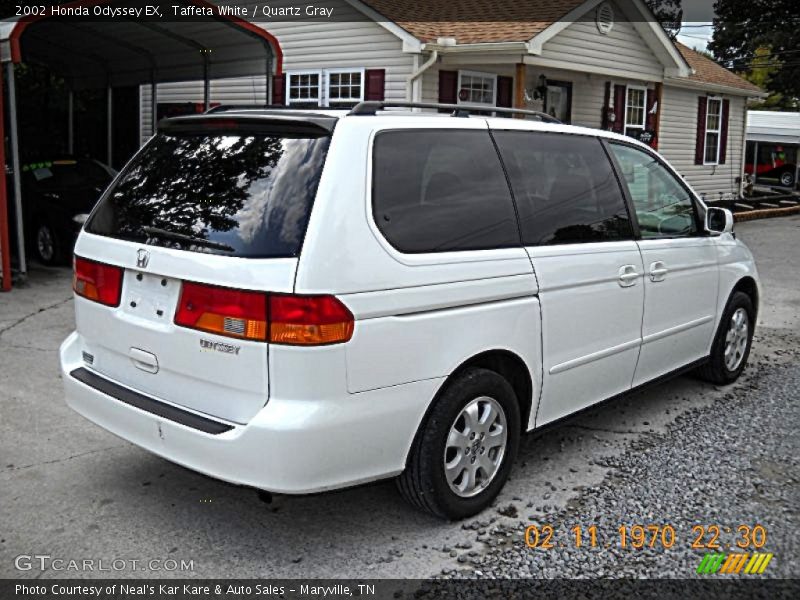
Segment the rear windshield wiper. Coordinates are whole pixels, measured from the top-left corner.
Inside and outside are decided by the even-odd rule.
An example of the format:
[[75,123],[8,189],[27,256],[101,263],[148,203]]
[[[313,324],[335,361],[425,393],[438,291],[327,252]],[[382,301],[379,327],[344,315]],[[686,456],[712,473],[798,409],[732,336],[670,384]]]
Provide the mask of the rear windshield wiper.
[[223,243],[208,240],[204,238],[196,237],[149,226],[144,226],[141,228],[148,236],[157,237],[199,245],[227,252],[234,252],[235,248]]

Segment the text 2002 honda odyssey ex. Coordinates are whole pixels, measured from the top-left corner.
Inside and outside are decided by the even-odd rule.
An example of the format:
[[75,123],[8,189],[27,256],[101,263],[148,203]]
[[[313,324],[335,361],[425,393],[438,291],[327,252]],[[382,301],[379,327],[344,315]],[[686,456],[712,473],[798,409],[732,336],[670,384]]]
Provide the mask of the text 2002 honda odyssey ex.
[[74,281],[77,329],[60,349],[68,405],[100,426],[171,461],[223,480],[275,492],[300,495],[395,476],[402,494],[420,508],[453,520],[473,514],[490,504],[509,476],[522,433],[666,375],[694,367],[718,385],[736,380],[747,360],[758,308],[758,280],[751,252],[732,234],[730,212],[705,207],[680,176],[646,145],[612,133],[531,120],[378,110],[382,105],[367,102],[349,114],[234,109],[162,122],[159,133],[126,165],[85,224],[75,250]]

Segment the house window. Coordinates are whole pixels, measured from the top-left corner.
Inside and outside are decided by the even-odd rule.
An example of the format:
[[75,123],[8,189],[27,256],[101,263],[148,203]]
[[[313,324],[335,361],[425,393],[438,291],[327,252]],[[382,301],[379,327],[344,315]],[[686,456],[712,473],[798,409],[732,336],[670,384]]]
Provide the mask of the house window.
[[306,104],[316,106],[320,106],[322,97],[321,90],[321,72],[293,72],[287,74],[287,104]]
[[646,119],[646,97],[647,93],[646,88],[628,86],[626,95],[625,118],[625,135],[631,135],[644,130]]
[[722,101],[717,98],[708,98],[707,102],[706,123],[706,127],[704,153],[704,164],[709,165],[715,165],[719,163],[721,133],[722,117]]
[[364,70],[339,71],[327,71],[327,105],[335,107],[341,105],[345,105],[350,106],[363,100],[364,96]]
[[484,104],[490,106],[496,106],[496,102],[497,76],[493,74],[468,71],[459,71],[458,94],[457,98],[459,104]]

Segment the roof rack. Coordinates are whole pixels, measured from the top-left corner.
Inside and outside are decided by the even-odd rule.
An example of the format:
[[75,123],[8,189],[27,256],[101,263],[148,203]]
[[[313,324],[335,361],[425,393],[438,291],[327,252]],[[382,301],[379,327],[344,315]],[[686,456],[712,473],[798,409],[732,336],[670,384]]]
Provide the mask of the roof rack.
[[540,121],[548,123],[561,124],[559,120],[543,112],[522,109],[499,107],[491,107],[475,105],[433,103],[394,101],[363,101],[358,104],[348,113],[349,115],[374,116],[380,110],[387,108],[412,108],[443,109],[452,111],[451,117],[467,117],[474,112],[493,112],[503,114],[516,114],[537,117]]

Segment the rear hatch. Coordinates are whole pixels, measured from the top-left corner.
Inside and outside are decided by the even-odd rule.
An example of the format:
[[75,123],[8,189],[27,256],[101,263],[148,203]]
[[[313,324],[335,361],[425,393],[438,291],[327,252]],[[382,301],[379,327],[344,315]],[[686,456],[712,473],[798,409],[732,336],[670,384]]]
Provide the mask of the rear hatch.
[[267,402],[269,390],[267,327],[268,292],[291,293],[299,256],[334,122],[299,120],[281,116],[244,117],[224,114],[170,120],[126,167],[92,213],[76,246],[76,323],[83,342],[86,367],[134,390],[199,412],[244,424]]

